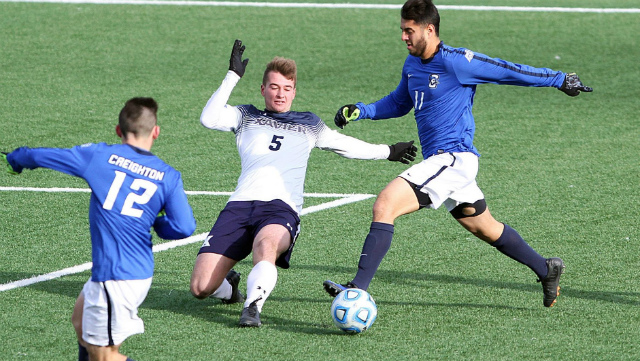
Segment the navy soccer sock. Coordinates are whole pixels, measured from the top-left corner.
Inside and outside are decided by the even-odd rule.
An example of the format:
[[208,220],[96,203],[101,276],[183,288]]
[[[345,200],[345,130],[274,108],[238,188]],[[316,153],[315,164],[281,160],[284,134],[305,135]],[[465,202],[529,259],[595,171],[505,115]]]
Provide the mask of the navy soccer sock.
[[518,232],[506,224],[504,224],[504,230],[501,236],[495,242],[491,243],[497,250],[511,258],[529,267],[542,279],[547,275],[548,271],[545,258],[532,249],[528,243],[520,236]]
[[368,287],[382,260],[388,251],[392,241],[394,230],[394,226],[391,224],[376,222],[371,223],[370,231],[365,240],[358,265],[358,270],[355,277],[352,282],[359,288],[366,290]]
[[87,349],[79,343],[78,344],[78,361],[89,361],[89,357]]

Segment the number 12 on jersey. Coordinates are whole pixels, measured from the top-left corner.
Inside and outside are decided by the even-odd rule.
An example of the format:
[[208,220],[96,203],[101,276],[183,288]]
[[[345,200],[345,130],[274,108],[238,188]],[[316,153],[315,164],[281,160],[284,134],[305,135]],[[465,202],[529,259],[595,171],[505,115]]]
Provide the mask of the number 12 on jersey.
[[[138,218],[142,216],[143,211],[134,207],[134,203],[139,204],[147,204],[157,190],[157,185],[147,180],[137,178],[133,180],[129,190],[138,191],[142,188],[145,191],[141,194],[137,194],[129,191],[122,207],[121,214]],[[112,183],[106,198],[103,204],[103,208],[111,211],[120,192],[125,179],[127,175],[123,172],[119,171],[115,171],[115,177]]]

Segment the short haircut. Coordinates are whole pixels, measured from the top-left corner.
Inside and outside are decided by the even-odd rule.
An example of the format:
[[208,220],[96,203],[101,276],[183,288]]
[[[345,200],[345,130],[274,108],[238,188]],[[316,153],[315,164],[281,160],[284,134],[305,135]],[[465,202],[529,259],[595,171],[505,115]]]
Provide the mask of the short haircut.
[[296,64],[294,60],[281,57],[276,57],[267,64],[263,77],[263,85],[266,85],[267,81],[268,74],[271,72],[275,72],[279,73],[286,78],[293,81],[295,86],[297,82],[297,68]]
[[131,134],[137,137],[143,137],[149,135],[153,129],[157,124],[157,116],[158,104],[153,98],[139,97],[135,97],[126,102],[119,115],[119,124],[122,134],[125,135]]
[[401,10],[401,18],[407,20],[412,20],[419,25],[426,26],[430,24],[434,25],[436,35],[439,36],[439,29],[440,19],[438,11],[432,0],[408,0],[403,6]]

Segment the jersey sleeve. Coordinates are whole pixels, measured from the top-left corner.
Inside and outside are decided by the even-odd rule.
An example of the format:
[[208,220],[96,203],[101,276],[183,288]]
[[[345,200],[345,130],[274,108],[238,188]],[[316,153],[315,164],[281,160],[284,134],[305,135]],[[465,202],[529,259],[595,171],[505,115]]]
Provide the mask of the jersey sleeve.
[[522,86],[537,87],[554,87],[559,88],[562,84],[565,77],[565,73],[546,68],[538,68],[527,65],[514,63],[497,58],[493,58],[464,49],[464,51],[456,52],[453,56],[452,61],[448,63],[455,74],[460,83],[464,85],[471,85],[487,83]]
[[179,177],[176,182],[175,186],[167,197],[162,213],[154,221],[153,227],[159,237],[165,239],[172,240],[185,238],[193,234],[196,228],[196,222],[191,207],[188,202],[181,177]]
[[318,148],[334,152],[346,158],[371,160],[376,159],[385,159],[389,156],[390,150],[389,146],[384,144],[371,144],[363,141],[340,133],[327,127],[323,122],[322,124],[316,144]]
[[81,177],[93,155],[92,149],[96,144],[87,144],[67,149],[55,148],[36,148],[22,147],[15,150],[7,155],[7,159],[16,172],[20,172],[24,169],[33,169],[41,167],[56,170],[74,176]]
[[209,100],[203,110],[200,117],[200,121],[202,125],[210,129],[225,131],[231,131],[235,132],[239,125],[242,119],[242,115],[238,108],[227,104],[232,91],[241,78],[233,71],[229,71],[218,89],[214,93]]
[[403,116],[409,113],[413,107],[413,102],[408,90],[408,81],[405,61],[405,67],[403,67],[402,76],[397,88],[389,94],[381,99],[371,104],[358,103],[357,105],[361,111],[360,119],[374,119],[372,120],[395,118]]

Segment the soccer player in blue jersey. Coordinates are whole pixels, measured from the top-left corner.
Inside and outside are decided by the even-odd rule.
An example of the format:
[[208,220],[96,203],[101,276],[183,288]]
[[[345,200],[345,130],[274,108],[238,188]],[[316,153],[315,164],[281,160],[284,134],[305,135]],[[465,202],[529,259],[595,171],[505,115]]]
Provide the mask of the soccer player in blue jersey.
[[[241,60],[245,47],[237,39],[232,50],[229,69],[222,83],[209,100],[201,115],[201,124],[212,130],[234,132],[242,168],[236,189],[217,219],[197,256],[191,278],[191,293],[198,298],[215,297],[226,303],[245,302],[239,322],[240,327],[258,327],[262,324],[260,316],[264,303],[276,285],[277,267],[288,268],[292,250],[299,231],[299,214],[302,209],[304,181],[310,152],[314,148],[332,151],[344,157],[360,159],[385,159],[407,163],[413,160],[417,150],[411,141],[392,145],[372,144],[341,134],[327,127],[318,116],[310,112],[290,111],[296,92],[297,69],[294,60],[276,57],[268,64],[264,72],[261,93],[265,100],[265,110],[260,110],[252,105],[227,106],[231,92],[244,74],[249,59]],[[252,253],[254,266],[248,276],[246,300],[238,288],[240,275],[231,268]]]
[[120,113],[116,132],[123,144],[87,144],[67,149],[21,147],[8,154],[1,153],[0,161],[10,174],[20,174],[23,169],[48,168],[85,179],[91,189],[89,217],[93,264],[90,279],[84,286],[75,304],[72,320],[79,341],[79,360],[131,360],[119,352],[120,345],[129,336],[144,332],[143,321],[137,316],[137,309],[144,300],[150,287],[154,268],[151,228],[163,239],[180,239],[189,236],[195,231],[196,223],[185,193],[180,173],[150,152],[151,146],[161,131],[157,123],[157,102],[151,98],[134,98],[127,101]]
[[384,119],[401,117],[414,110],[424,160],[405,171],[387,185],[378,196],[373,207],[373,219],[365,241],[355,277],[344,285],[327,280],[323,284],[326,291],[333,297],[346,287],[368,288],[383,258],[390,247],[394,231],[394,222],[399,216],[417,211],[422,208],[439,208],[442,204],[463,227],[504,254],[529,267],[534,271],[543,287],[543,304],[547,307],[554,306],[559,292],[559,280],[565,266],[561,258],[545,258],[532,249],[524,239],[513,228],[494,219],[486,204],[484,195],[476,183],[479,154],[473,143],[475,125],[472,113],[473,98],[478,84],[491,83],[535,87],[555,87],[572,97],[584,92],[592,92],[591,88],[584,86],[576,74],[518,64],[480,54],[464,48],[452,48],[439,39],[439,14],[431,0],[409,0],[402,6],[401,19],[402,40],[406,43],[409,54],[405,61],[400,82],[396,89],[383,98],[371,104],[358,103],[342,106],[334,118],[336,125],[342,128],[351,121],[362,119]]

